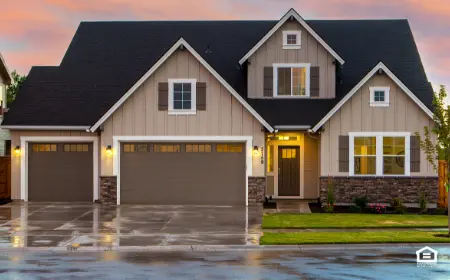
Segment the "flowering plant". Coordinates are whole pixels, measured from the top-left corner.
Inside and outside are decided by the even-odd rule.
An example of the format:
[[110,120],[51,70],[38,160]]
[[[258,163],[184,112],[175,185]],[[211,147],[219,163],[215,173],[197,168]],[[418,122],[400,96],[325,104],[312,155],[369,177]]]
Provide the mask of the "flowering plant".
[[322,206],[325,212],[328,213],[333,213],[334,211],[334,204],[332,204],[328,203],[328,204]]
[[372,204],[374,205],[370,205],[370,210],[371,208],[372,212],[378,214],[382,214],[386,212],[386,207],[385,205],[377,204]]

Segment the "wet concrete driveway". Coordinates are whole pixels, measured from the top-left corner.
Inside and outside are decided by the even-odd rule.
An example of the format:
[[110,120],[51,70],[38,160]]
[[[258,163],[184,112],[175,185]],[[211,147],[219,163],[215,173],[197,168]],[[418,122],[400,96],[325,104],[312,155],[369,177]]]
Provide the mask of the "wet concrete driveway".
[[178,206],[102,205],[98,204],[40,203],[13,203],[6,205],[0,206],[0,248],[51,247],[115,247],[142,246],[197,245],[245,245],[258,244],[259,240],[262,215],[262,208],[257,206],[251,207]]

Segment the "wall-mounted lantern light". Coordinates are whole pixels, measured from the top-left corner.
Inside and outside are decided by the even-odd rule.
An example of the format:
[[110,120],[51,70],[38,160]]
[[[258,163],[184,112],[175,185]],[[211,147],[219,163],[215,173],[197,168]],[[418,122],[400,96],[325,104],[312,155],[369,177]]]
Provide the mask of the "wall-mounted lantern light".
[[258,146],[254,146],[253,149],[253,153],[254,155],[258,155],[259,151],[258,150]]
[[16,155],[20,155],[21,151],[20,146],[16,146],[14,150],[14,151]]
[[107,154],[108,156],[112,156],[112,149],[111,145],[108,145],[106,149]]

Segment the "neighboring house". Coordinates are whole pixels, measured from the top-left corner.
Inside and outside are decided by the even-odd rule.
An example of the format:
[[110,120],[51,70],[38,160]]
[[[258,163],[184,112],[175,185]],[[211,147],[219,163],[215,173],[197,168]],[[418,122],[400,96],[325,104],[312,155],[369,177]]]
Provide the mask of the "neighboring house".
[[12,159],[12,198],[28,201],[94,201],[125,203],[226,205],[260,202],[267,196],[298,199],[326,199],[329,178],[333,178],[336,202],[350,203],[354,197],[368,195],[370,202],[388,202],[397,196],[407,203],[417,203],[421,191],[426,192],[430,205],[437,201],[437,175],[420,150],[415,132],[422,132],[424,126],[432,125],[432,88],[426,76],[407,20],[304,20],[291,9],[280,21],[106,22],[85,22],[81,23],[60,65],[56,67],[33,67],[3,125],[12,131],[13,149],[17,150]]
[[[2,56],[0,52],[0,124],[3,120],[3,117],[7,107],[7,98],[6,87],[12,83],[12,77]],[[11,155],[11,137],[10,133],[8,129],[0,128],[0,156],[7,156]]]

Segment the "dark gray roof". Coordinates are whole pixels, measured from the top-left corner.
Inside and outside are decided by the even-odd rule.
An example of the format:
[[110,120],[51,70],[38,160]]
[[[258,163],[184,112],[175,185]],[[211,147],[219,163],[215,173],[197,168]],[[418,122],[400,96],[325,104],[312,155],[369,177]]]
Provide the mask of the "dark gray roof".
[[344,67],[338,70],[337,98],[330,100],[247,100],[246,77],[245,69],[240,68],[238,62],[278,21],[207,21],[173,22],[156,21],[152,22],[85,22],[81,23],[59,67],[33,67],[17,98],[3,122],[4,125],[93,125],[141,76],[145,74],[160,57],[177,41],[182,37],[240,94],[249,102],[262,117],[272,125],[314,125],[381,60],[425,105],[431,108],[432,100],[432,89],[427,80],[408,22],[404,20],[331,20],[317,21],[306,21],[345,61]]

